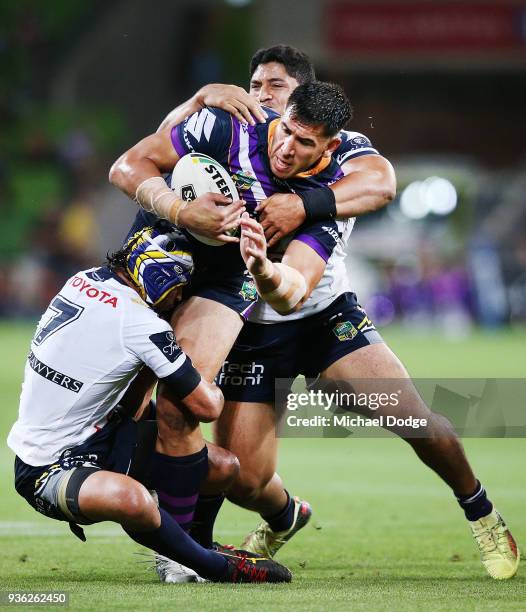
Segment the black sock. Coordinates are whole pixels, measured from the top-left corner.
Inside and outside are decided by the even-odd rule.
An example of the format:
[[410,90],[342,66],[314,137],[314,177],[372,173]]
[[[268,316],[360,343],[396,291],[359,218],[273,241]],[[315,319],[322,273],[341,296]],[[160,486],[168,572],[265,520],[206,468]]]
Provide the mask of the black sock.
[[492,503],[488,500],[485,489],[477,479],[477,486],[475,490],[472,494],[462,496],[456,495],[458,503],[464,511],[466,518],[470,521],[475,521],[487,515],[492,511],[493,507]]
[[287,501],[284,507],[277,514],[270,516],[261,516],[270,526],[273,531],[276,532],[284,531],[288,529],[292,526],[294,518],[294,503],[287,490],[285,492],[287,495]]
[[205,578],[218,578],[224,574],[227,566],[226,559],[212,550],[208,550],[197,544],[167,512],[160,508],[161,522],[160,527],[152,531],[140,532],[125,531],[133,540],[196,571],[199,575]]
[[213,530],[216,518],[225,498],[223,494],[218,495],[199,495],[195,510],[193,522],[190,531],[190,535],[201,545],[206,548],[211,548],[213,543]]
[[208,452],[206,446],[196,453],[181,457],[174,457],[154,452],[151,459],[149,481],[150,487],[156,490],[159,500],[159,506],[164,509],[180,524],[182,528],[188,531],[192,523],[195,507],[198,497],[201,484],[208,472]]

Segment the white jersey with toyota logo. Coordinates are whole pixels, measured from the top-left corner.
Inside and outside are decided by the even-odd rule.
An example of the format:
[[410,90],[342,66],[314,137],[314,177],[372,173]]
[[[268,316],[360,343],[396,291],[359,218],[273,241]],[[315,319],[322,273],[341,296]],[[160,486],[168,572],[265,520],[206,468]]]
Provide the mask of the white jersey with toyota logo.
[[170,324],[159,317],[138,295],[107,268],[95,268],[77,274],[68,280],[60,292],[52,301],[40,321],[31,345],[26,366],[20,401],[19,416],[8,437],[8,445],[25,463],[35,466],[47,465],[58,459],[64,450],[80,444],[106,424],[106,417],[117,404],[144,362],[160,379],[192,364],[176,343]]

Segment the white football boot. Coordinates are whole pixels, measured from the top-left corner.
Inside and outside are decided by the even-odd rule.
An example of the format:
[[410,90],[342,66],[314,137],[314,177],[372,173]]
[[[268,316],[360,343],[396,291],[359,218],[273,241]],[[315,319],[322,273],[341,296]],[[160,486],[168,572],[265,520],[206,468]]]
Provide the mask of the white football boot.
[[207,582],[207,580],[201,577],[193,570],[171,559],[155,553],[155,570],[161,582],[172,584],[183,583],[198,583]]

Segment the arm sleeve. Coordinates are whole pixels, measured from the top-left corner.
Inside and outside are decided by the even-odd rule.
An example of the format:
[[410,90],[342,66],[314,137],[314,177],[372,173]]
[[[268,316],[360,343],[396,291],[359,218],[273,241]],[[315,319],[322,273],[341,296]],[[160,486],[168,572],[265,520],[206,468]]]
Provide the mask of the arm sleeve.
[[133,311],[132,324],[128,324],[124,329],[124,340],[127,350],[150,368],[158,378],[166,382],[177,397],[183,398],[196,388],[201,379],[200,375],[193,365],[191,361],[177,344],[174,334],[169,324],[161,319],[150,309],[145,306],[137,306]]
[[198,371],[194,367],[189,357],[188,356],[181,367],[171,374],[161,379],[162,381],[166,383],[171,390],[178,399],[183,399],[193,391],[194,391],[201,381],[201,377]]
[[337,221],[323,221],[314,224],[306,225],[300,227],[293,239],[298,240],[304,243],[314,250],[326,263],[336,247],[341,241],[341,235]]
[[218,160],[224,159],[228,154],[232,138],[232,118],[227,112],[220,109],[206,107],[195,113],[179,124],[173,127],[171,133],[171,139],[175,150],[180,157],[193,152],[206,154]]
[[343,140],[333,155],[340,166],[350,159],[363,155],[379,154],[370,141],[366,136],[357,132],[353,132],[342,130],[338,136]]

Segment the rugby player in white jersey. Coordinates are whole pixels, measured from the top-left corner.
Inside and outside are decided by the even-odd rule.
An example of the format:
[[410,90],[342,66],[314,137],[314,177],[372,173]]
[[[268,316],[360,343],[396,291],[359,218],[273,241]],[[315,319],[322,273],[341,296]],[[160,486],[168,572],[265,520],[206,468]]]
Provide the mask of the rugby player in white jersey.
[[[244,546],[255,552],[273,554],[305,524],[310,514],[307,503],[290,499],[275,471],[277,444],[274,433],[273,377],[292,377],[301,372],[333,380],[370,379],[408,379],[408,373],[396,357],[380,339],[367,315],[357,307],[355,295],[350,292],[343,262],[334,261],[346,252],[342,243],[338,254],[331,255],[332,261],[321,282],[300,313],[282,318],[267,307],[258,305],[252,311],[249,320],[264,325],[279,324],[280,332],[259,333],[247,325],[238,341],[244,352],[237,347],[229,357],[218,379],[226,384],[226,404],[220,419],[215,425],[216,442],[236,453],[241,462],[241,472],[228,497],[237,504],[257,511],[267,520],[245,540]],[[468,519],[487,571],[495,578],[508,578],[514,575],[518,566],[519,556],[511,534],[487,497],[484,489],[475,478],[459,442],[447,421],[429,411],[409,381],[405,386],[406,402],[398,417],[426,418],[430,424],[425,438],[406,437],[419,457],[451,487]],[[308,78],[308,66],[304,62],[305,56],[291,47],[278,46],[256,52],[251,63],[251,92],[263,104],[282,112],[290,94],[297,87],[299,78]],[[279,194],[270,197],[259,206],[262,224],[271,245],[302,223],[309,211],[300,197],[289,194]],[[250,111],[259,119],[258,110],[237,88],[213,85],[208,92],[217,104],[222,104],[232,112],[248,119]],[[374,208],[374,195],[364,192],[336,204],[339,218],[356,216]],[[368,152],[357,159],[347,152],[339,158],[349,175],[359,176],[374,158],[383,159]],[[266,373],[258,396],[249,386],[261,377],[249,376],[250,384],[244,390],[228,384],[240,370],[251,372],[255,368]],[[299,368],[279,369],[295,358],[286,351],[298,346],[312,361]],[[325,345],[313,356],[301,343],[301,337],[324,337]],[[330,287],[336,310],[320,314],[320,304],[327,303]],[[310,317],[314,314],[318,317],[310,319],[311,327],[294,324],[286,326],[284,321]],[[258,354],[257,342],[272,344],[272,356]],[[346,177],[332,187],[336,194],[340,188],[353,192]],[[339,221],[339,233],[345,243],[353,224],[345,226]],[[166,127],[183,108],[173,110],[163,123]],[[353,333],[336,335],[337,325],[347,326]],[[282,363],[277,358],[279,350],[276,340],[281,335]],[[343,304],[335,299],[346,294],[351,303]],[[352,135],[360,145],[363,135]],[[207,96],[205,87],[197,96]],[[293,135],[297,143],[301,132]],[[245,352],[252,343],[253,352]]]
[[[108,259],[108,265],[80,272],[67,281],[41,318],[33,340],[26,365],[18,419],[9,433],[8,444],[15,453],[15,488],[34,509],[51,518],[68,522],[74,534],[84,540],[84,533],[80,525],[107,520],[119,523],[132,539],[216,582],[288,582],[292,576],[287,569],[265,559],[245,556],[233,550],[226,554],[201,547],[186,533],[184,513],[191,514],[192,500],[183,497],[169,498],[176,511],[170,512],[158,506],[143,483],[157,490],[156,457],[163,452],[163,421],[159,422],[159,437],[155,448],[155,436],[140,436],[137,423],[124,411],[120,401],[143,365],[148,366],[179,400],[192,419],[208,422],[218,417],[223,405],[223,396],[217,387],[203,379],[177,344],[170,325],[156,313],[172,309],[193,270],[192,255],[184,249],[185,241],[178,231],[164,222],[164,229],[149,226],[134,235],[123,249]],[[189,453],[186,440],[181,435],[178,442],[170,439],[174,469],[179,461],[194,465],[192,484],[186,471],[186,483],[197,490],[207,471],[206,446]]]

